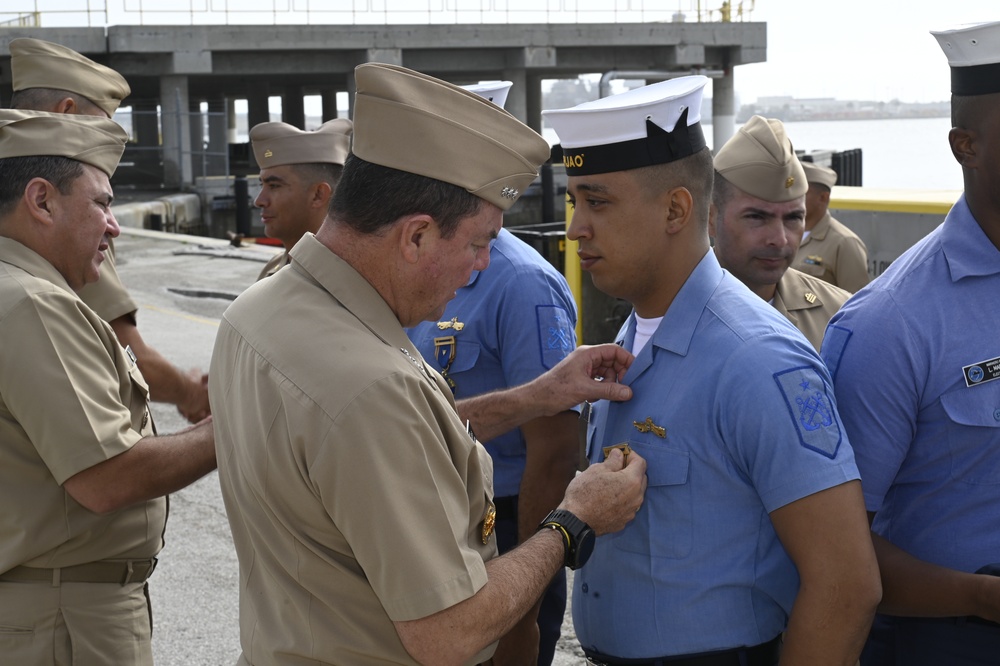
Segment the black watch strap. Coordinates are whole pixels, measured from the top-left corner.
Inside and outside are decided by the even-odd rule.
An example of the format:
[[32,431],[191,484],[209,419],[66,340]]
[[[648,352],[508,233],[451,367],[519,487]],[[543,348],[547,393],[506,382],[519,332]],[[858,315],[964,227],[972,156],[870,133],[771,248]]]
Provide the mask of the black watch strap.
[[553,529],[560,533],[563,538],[564,552],[564,565],[575,570],[584,564],[589,557],[593,547],[594,533],[590,527],[571,512],[565,510],[557,509],[549,513],[538,526],[538,530],[547,529]]

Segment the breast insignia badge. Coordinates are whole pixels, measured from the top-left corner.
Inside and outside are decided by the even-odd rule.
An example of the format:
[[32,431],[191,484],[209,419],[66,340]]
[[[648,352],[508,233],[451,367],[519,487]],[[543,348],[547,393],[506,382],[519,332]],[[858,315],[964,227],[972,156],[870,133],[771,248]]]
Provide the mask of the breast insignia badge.
[[456,331],[461,331],[465,328],[465,323],[458,321],[457,316],[448,321],[437,322],[437,326],[439,330],[453,329]]
[[496,519],[496,509],[493,502],[489,501],[483,521],[482,534],[482,542],[484,545],[489,543],[489,540],[494,530]]
[[651,432],[660,438],[665,438],[666,434],[666,428],[658,425],[653,422],[651,417],[647,417],[644,422],[633,421],[634,427],[641,433],[646,433]]

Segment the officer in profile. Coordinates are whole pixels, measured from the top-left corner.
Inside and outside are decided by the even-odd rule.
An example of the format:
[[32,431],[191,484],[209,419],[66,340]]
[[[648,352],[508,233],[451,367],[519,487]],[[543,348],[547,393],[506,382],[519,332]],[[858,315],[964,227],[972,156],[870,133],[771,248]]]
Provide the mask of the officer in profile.
[[[124,78],[115,71],[91,60],[64,46],[32,38],[20,38],[10,41],[11,70],[14,93],[11,100],[11,108],[111,118],[131,89]],[[197,369],[186,373],[175,367],[155,349],[145,342],[137,326],[137,306],[122,283],[116,270],[114,244],[112,240],[101,268],[101,279],[81,289],[80,298],[111,325],[123,347],[129,347],[134,354],[150,388],[151,400],[175,404],[181,414],[195,424],[209,414],[207,377]]]
[[487,269],[490,243],[500,232],[503,212],[516,202],[550,154],[545,140],[505,111],[471,92],[402,67],[372,63],[357,66],[353,144],[327,218],[316,235],[306,234],[291,251],[291,265],[249,287],[227,310],[219,328],[210,375],[222,490],[240,564],[242,663],[376,664],[381,663],[476,664],[489,660],[498,641],[532,608],[555,573],[565,564],[577,567],[587,561],[595,534],[617,531],[635,515],[645,489],[644,460],[616,453],[605,465],[593,465],[571,482],[557,510],[546,516],[535,535],[513,551],[497,558],[492,461],[475,436],[488,440],[531,419],[561,412],[596,395],[629,397],[616,380],[631,358],[617,346],[582,347],[542,376],[523,386],[478,396],[460,420],[449,385],[423,359],[403,329],[425,320],[440,321],[446,305],[476,270]]
[[808,187],[806,176],[780,121],[754,116],[722,146],[714,160],[715,172],[712,215],[709,229],[720,265],[734,275],[756,294],[772,305],[801,331],[818,352],[829,319],[849,297],[849,293],[820,279],[790,268],[802,236],[807,212],[805,198]]
[[343,163],[349,153],[353,123],[346,119],[333,119],[313,131],[304,131],[282,122],[270,122],[258,124],[251,129],[249,135],[256,161],[260,169],[259,179],[262,188],[253,203],[260,209],[266,236],[280,240],[286,250],[267,263],[257,279],[268,277],[291,261],[287,252],[308,232],[316,233],[327,214],[330,200],[340,178]]
[[120,232],[111,210],[113,196],[110,181],[128,138],[122,127],[107,118],[0,109],[0,470],[0,654],[5,664],[106,664],[116,666],[152,665],[151,620],[146,582],[155,565],[167,519],[166,494],[181,489],[215,468],[214,436],[209,420],[173,435],[156,436],[147,403],[148,389],[131,353],[120,345],[111,327],[78,297],[77,290],[97,279],[109,241]]
[[578,241],[581,263],[599,289],[635,305],[616,341],[636,357],[622,381],[634,390],[628,402],[593,404],[589,429],[589,460],[595,465],[625,447],[647,460],[648,489],[642,509],[620,534],[599,537],[589,564],[575,574],[572,608],[578,638],[591,663],[684,666],[708,664],[850,664],[859,654],[879,597],[879,578],[867,532],[858,472],[830,395],[830,376],[814,350],[791,324],[721,267],[709,244],[709,217],[714,166],[699,121],[705,76],[676,78],[567,109],[542,112],[561,140],[568,176],[567,193],[575,209],[567,236]]
[[867,249],[863,241],[851,230],[829,214],[830,195],[838,177],[834,170],[808,161],[800,161],[807,179],[805,230],[792,266],[801,272],[822,279],[851,293],[856,292],[868,283]]
[[[460,417],[464,406],[460,399],[527,383],[555,366],[575,349],[576,306],[565,278],[532,247],[504,228],[490,244],[489,270],[474,271],[468,283],[457,291],[438,321],[427,321],[408,329],[408,335],[424,358],[444,375],[457,399]],[[542,518],[559,504],[580,463],[578,411],[568,410],[535,419],[483,443],[493,462],[497,545],[502,555],[531,537]],[[558,572],[537,605],[499,644],[493,660],[495,666],[511,663],[548,665],[552,662],[565,614],[567,593],[565,571]],[[502,108],[512,82],[506,81],[463,86]]]
[[996,302],[1000,289],[1000,169],[1000,21],[933,32],[950,65],[952,128],[948,135],[951,150],[964,175],[964,191],[941,225],[891,263],[888,269],[855,295],[830,322],[821,353],[835,379],[836,395],[847,431],[855,448],[885,594],[862,659],[862,665],[968,666],[997,663],[1000,647],[1000,464],[1000,340]]

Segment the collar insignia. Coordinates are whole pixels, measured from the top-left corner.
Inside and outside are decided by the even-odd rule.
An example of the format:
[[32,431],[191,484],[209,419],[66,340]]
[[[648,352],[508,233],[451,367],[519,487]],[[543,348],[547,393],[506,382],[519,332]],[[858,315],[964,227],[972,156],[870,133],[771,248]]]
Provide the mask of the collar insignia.
[[811,292],[806,292],[804,295],[805,300],[810,304],[814,304],[818,298],[817,295]]

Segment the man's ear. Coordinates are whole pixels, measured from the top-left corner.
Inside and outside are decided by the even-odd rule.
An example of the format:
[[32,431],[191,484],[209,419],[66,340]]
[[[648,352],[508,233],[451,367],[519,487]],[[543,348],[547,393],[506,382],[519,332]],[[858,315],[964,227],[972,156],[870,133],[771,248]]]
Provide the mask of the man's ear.
[[79,112],[76,102],[72,97],[67,97],[62,99],[56,104],[54,112],[56,113],[73,115]]
[[974,131],[962,128],[952,128],[949,133],[948,137],[952,152],[959,164],[966,168],[975,168],[977,164],[976,139],[976,135]]
[[39,177],[35,177],[26,185],[23,199],[28,211],[34,219],[43,224],[50,225],[54,223],[54,219],[52,207],[58,190],[51,182]]
[[328,207],[333,191],[332,187],[324,181],[315,183],[310,187],[309,204],[310,208],[324,208]]
[[395,224],[399,234],[399,243],[401,256],[410,263],[416,263],[432,246],[435,240],[440,238],[439,230],[436,222],[431,216],[420,213],[405,216]]
[[683,187],[676,187],[667,192],[668,199],[667,202],[666,230],[668,234],[674,234],[679,232],[687,226],[691,219],[693,207],[693,198],[689,190]]

